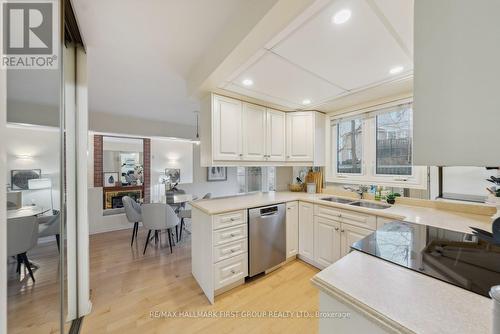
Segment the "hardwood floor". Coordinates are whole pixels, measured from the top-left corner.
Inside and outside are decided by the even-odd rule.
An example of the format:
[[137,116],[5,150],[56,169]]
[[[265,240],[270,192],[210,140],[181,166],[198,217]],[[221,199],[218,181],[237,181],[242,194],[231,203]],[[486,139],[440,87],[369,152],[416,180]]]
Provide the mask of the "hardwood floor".
[[55,241],[39,245],[32,250],[28,252],[29,260],[38,264],[40,268],[33,270],[36,282],[33,282],[24,266],[21,270],[21,275],[16,274],[16,262],[9,258],[8,265],[8,334],[41,333],[59,333],[60,309],[59,270],[59,255]]
[[[249,312],[262,311],[271,312],[302,311],[315,312],[318,308],[318,291],[310,284],[310,278],[319,271],[309,265],[297,260],[289,263],[265,277],[261,277],[217,297],[214,305],[210,305],[191,274],[190,241],[189,236],[175,247],[172,255],[169,250],[166,235],[162,235],[162,246],[149,246],[145,256],[141,255],[146,234],[140,228],[139,243],[130,248],[130,240],[131,230],[106,233],[91,236],[90,245],[91,282],[93,311],[83,321],[82,333],[88,334],[101,333],[243,333],[316,333],[318,329],[318,320],[313,318],[283,318],[263,317],[251,318]],[[205,312],[225,312],[226,317],[177,317],[169,318],[167,312]],[[228,312],[246,312],[244,317],[230,317],[236,314]],[[165,312],[158,317],[150,315],[155,312]]]

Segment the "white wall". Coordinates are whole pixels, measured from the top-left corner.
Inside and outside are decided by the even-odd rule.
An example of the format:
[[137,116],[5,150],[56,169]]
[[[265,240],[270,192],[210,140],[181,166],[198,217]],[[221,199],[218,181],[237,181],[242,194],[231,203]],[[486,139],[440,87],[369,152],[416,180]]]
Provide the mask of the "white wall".
[[158,201],[164,193],[164,185],[159,183],[159,177],[164,174],[166,168],[180,169],[180,184],[186,184],[193,183],[193,143],[185,141],[157,138],[151,138],[151,197],[152,201]]
[[[52,193],[54,209],[59,209],[59,172],[60,168],[59,161],[59,144],[60,134],[58,128],[35,126],[20,126],[8,125],[5,130],[5,137],[7,140],[7,164],[6,183],[10,184],[11,169],[41,169],[42,174],[42,178],[50,178],[52,182]],[[41,189],[43,190],[27,190],[23,191],[23,205],[35,204],[49,209],[51,204],[49,190]]]
[[445,167],[443,170],[443,193],[458,194],[463,194],[481,196],[489,196],[486,188],[490,187],[494,184],[485,180],[491,176],[497,176],[497,170],[487,170],[483,167]]
[[237,167],[227,167],[227,181],[221,181],[211,182],[207,181],[207,167],[200,167],[200,145],[193,145],[193,183],[187,184],[182,184],[180,187],[188,193],[195,195],[201,198],[203,196],[207,193],[211,193],[213,197],[230,195],[238,193],[239,189],[237,178]]
[[164,137],[172,137],[189,139],[193,139],[197,129],[193,126],[186,125],[169,122],[124,116],[120,116],[115,114],[100,112],[91,112],[89,116],[89,129],[96,132],[123,134],[147,137],[157,136]]

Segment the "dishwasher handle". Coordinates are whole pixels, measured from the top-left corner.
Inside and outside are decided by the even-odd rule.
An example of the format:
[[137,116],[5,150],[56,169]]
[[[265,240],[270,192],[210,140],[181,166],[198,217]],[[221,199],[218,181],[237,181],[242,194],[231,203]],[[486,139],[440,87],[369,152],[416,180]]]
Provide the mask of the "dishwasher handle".
[[275,216],[279,214],[278,212],[273,212],[269,213],[261,214],[260,217],[265,218]]

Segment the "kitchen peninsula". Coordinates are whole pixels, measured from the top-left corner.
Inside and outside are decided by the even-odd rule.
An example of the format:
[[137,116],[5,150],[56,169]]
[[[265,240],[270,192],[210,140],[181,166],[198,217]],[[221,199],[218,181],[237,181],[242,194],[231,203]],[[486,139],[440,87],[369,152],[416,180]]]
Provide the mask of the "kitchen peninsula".
[[[282,203],[287,203],[286,236],[287,260],[292,260],[296,257],[321,269],[338,266],[353,259],[368,257],[363,254],[350,253],[350,245],[368,235],[385,224],[394,220],[404,220],[410,222],[451,229],[462,232],[470,232],[469,226],[490,230],[490,210],[488,214],[474,214],[457,211],[438,209],[434,202],[432,207],[405,205],[398,204],[382,209],[369,208],[325,200],[329,198],[343,198],[326,194],[311,194],[291,192],[270,192],[233,196],[192,202],[193,211],[192,242],[192,273],[211,303],[215,303],[215,296],[245,282],[248,271],[248,209]],[[329,276],[324,276],[332,269],[326,269],[313,280],[318,286],[325,287]],[[381,266],[388,266],[383,261],[375,259],[374,266],[379,262]],[[345,198],[346,202],[356,202],[356,198]],[[424,276],[421,280],[433,280]],[[445,202],[442,207],[450,208]],[[368,203],[377,203],[373,201],[362,201]]]

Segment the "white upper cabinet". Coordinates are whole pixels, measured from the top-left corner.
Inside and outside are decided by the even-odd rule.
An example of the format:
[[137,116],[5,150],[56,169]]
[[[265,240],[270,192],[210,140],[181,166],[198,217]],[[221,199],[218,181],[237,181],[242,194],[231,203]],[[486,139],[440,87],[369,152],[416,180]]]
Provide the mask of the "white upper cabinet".
[[219,96],[214,96],[213,105],[213,156],[214,160],[240,160],[242,156],[242,105],[240,101]]
[[313,114],[310,112],[293,112],[286,115],[287,127],[287,160],[292,161],[312,161],[314,153],[313,134]]
[[211,94],[208,98],[202,101],[200,130],[201,140],[201,166],[260,166],[271,165],[324,166],[325,146],[325,117],[322,113],[310,111],[304,112],[284,112],[222,96]]
[[285,161],[286,155],[286,117],[285,112],[277,111],[278,110],[267,109],[267,113],[266,115],[267,119],[266,124],[266,157],[268,161]]
[[256,105],[247,103],[243,103],[243,121],[242,125],[243,159],[252,161],[265,159],[266,154],[266,108]]
[[419,0],[415,2],[415,70],[414,93],[414,165],[443,166],[500,166],[500,158],[497,135],[500,122],[500,101],[498,97],[500,72],[500,19],[500,1],[439,0],[441,1]]
[[287,161],[301,162],[312,161],[314,166],[320,166],[324,165],[325,159],[325,116],[318,112],[308,111],[306,112],[291,112],[286,114],[286,120],[287,124],[286,131],[286,157]]

